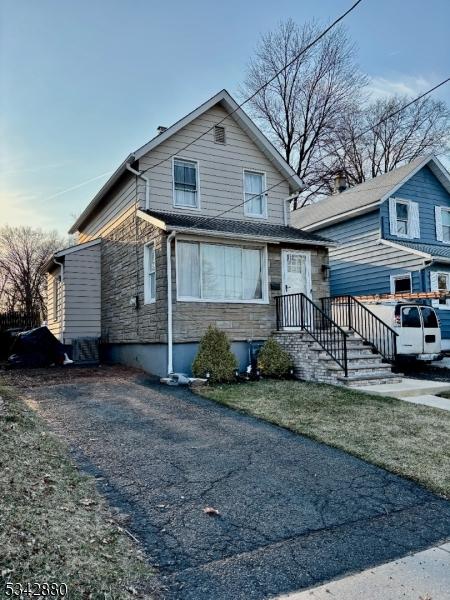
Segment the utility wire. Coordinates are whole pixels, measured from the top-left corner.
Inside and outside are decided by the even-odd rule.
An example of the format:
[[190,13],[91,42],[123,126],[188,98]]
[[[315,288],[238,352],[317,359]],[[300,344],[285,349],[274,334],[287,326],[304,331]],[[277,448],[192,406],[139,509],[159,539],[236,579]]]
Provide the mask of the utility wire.
[[256,91],[240,104],[232,111],[226,115],[220,120],[184,146],[172,154],[156,163],[141,173],[146,173],[150,171],[183,152],[185,150],[204,136],[210,132],[239,110],[250,101],[280,75],[284,71],[308,51],[328,33],[332,29],[357,7],[363,0],[357,0],[350,8],[337,18],[322,32],[311,42],[297,54],[268,80],[259,87]]
[[[265,189],[265,190],[246,199],[244,201],[213,216],[207,217],[202,217],[191,225],[189,229],[195,228],[196,224],[203,224],[211,220],[216,219],[244,205],[254,198],[265,195],[270,191],[274,189],[283,183],[297,176],[296,174],[284,178],[275,184]],[[403,106],[382,118],[382,119],[372,126],[359,134],[353,139],[358,139],[373,129],[394,116],[395,116],[407,108],[433,92],[450,81],[450,77],[447,78],[407,103]],[[321,160],[333,155],[332,153],[324,156]],[[300,208],[304,206],[306,199],[305,199]],[[340,148],[345,149],[344,144]]]

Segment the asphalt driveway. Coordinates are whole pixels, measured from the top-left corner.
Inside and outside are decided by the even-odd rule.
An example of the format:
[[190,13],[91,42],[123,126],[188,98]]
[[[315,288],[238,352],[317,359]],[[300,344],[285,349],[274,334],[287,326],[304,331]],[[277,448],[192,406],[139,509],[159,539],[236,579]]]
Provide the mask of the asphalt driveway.
[[[81,467],[98,477],[98,485],[111,504],[132,516],[127,527],[144,543],[151,563],[159,567],[166,598],[205,600],[262,599],[317,584],[430,546],[450,537],[450,503],[411,483],[335,449],[222,407],[179,388],[167,388],[135,376],[121,379],[97,379],[35,388],[29,392],[51,427],[67,441]],[[221,516],[209,516],[202,511],[206,506],[219,510]]]

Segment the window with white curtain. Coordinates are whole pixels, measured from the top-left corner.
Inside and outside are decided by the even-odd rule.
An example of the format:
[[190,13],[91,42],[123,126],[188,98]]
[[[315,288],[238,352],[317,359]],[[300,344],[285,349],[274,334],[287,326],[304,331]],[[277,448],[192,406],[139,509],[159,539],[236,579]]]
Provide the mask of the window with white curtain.
[[203,300],[241,302],[259,302],[264,301],[264,252],[262,248],[254,248],[198,242],[177,241],[177,265],[178,299],[185,300]]
[[198,171],[198,162],[175,158],[173,162],[174,201],[174,206],[188,208],[199,208]]
[[244,213],[249,216],[262,218],[267,217],[267,200],[265,192],[265,174],[248,170],[244,170]]
[[155,248],[154,244],[152,243],[144,246],[144,303],[147,304],[155,302],[156,296],[156,271]]

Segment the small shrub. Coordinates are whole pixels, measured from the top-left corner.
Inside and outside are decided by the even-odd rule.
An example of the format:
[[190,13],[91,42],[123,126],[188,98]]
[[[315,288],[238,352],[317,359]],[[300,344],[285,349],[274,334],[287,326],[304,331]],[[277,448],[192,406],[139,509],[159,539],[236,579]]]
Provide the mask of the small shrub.
[[229,382],[233,381],[235,377],[234,372],[237,367],[237,362],[235,357],[230,348],[230,343],[225,333],[215,327],[210,325],[200,342],[198,352],[192,366],[193,376],[200,377],[205,377],[209,371],[211,383]]
[[275,339],[269,338],[262,347],[258,355],[258,367],[264,376],[272,378],[284,378],[290,376],[290,371],[293,367],[293,363],[290,356]]

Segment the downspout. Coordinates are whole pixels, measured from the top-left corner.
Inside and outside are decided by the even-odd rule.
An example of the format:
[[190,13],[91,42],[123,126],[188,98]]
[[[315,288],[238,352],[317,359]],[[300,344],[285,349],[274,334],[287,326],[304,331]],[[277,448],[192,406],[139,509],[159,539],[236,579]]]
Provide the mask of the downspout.
[[60,282],[62,285],[64,293],[61,304],[61,341],[64,345],[65,323],[65,308],[66,300],[65,296],[64,273],[64,263],[57,261],[55,257],[53,257],[53,262],[60,267]]
[[166,270],[167,274],[167,333],[168,349],[167,372],[169,376],[173,371],[173,338],[172,315],[172,276],[171,253],[171,241],[175,238],[177,231],[172,231],[168,236],[166,242],[166,254],[167,266]]
[[131,167],[131,166],[128,162],[126,165],[127,170],[134,174],[138,177],[145,181],[145,210],[149,210],[150,208],[150,185],[149,178],[145,176],[139,171],[138,171]]

